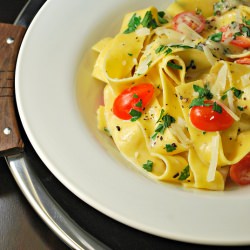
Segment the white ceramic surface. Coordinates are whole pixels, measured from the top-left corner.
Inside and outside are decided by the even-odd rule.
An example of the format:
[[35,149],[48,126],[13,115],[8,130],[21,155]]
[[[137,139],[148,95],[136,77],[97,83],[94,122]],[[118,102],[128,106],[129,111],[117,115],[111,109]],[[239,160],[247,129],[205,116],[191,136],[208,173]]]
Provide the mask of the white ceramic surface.
[[[162,10],[167,7],[169,1],[163,0],[104,0],[100,1],[90,0],[48,0],[33,22],[25,36],[18,59],[16,77],[16,94],[18,109],[26,132],[33,146],[41,158],[53,174],[70,190],[80,198],[103,213],[119,221],[137,229],[163,237],[189,242],[209,244],[241,245],[250,243],[250,187],[232,189],[224,192],[216,192],[193,190],[186,190],[178,186],[156,182],[147,178],[128,164],[120,155],[114,146],[111,140],[97,130],[95,113],[100,98],[102,85],[91,78],[91,67],[94,57],[90,50],[91,45],[103,37],[109,35],[114,35],[118,28],[123,16],[126,12],[154,5]],[[80,108],[77,100],[78,80],[82,81]],[[79,68],[81,73],[79,78]]]

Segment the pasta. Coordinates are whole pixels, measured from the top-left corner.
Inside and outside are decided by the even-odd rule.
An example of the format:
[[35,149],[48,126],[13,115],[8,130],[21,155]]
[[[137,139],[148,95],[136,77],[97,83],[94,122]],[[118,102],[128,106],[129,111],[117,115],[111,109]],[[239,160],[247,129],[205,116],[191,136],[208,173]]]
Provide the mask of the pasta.
[[206,0],[177,0],[164,11],[159,11],[154,6],[126,14],[121,25],[120,31],[113,37],[104,38],[91,48],[99,54],[92,72],[93,77],[105,83],[104,92],[104,102],[97,111],[98,128],[111,136],[122,155],[134,165],[156,180],[181,184],[185,187],[214,190],[224,190],[231,166],[236,165],[249,154],[250,148],[250,16],[250,5],[248,1],[232,0]]

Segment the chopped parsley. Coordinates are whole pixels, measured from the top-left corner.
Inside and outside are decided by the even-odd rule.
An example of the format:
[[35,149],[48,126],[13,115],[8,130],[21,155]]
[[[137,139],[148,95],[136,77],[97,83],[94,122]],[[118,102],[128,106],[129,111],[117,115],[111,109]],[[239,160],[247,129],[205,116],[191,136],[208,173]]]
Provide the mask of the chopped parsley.
[[163,52],[167,55],[171,53],[172,51],[172,49],[165,45],[160,45],[155,51],[156,54]]
[[225,100],[227,97],[228,90],[229,92],[230,90],[233,91],[234,96],[239,99],[241,98],[243,93],[245,92],[234,87],[233,87],[224,92],[221,98],[223,100]]
[[237,106],[238,110],[243,111],[244,109],[245,108],[241,106]]
[[206,104],[204,103],[205,99],[205,98],[209,100],[211,100],[213,97],[213,95],[210,90],[209,90],[207,85],[203,86],[205,87],[203,88],[197,85],[193,85],[193,87],[194,91],[198,93],[199,95],[199,97],[194,99],[193,100],[190,105],[190,109],[191,108],[195,106],[210,106],[210,104]]
[[178,48],[191,49],[194,47],[186,45],[178,44],[173,45],[169,46],[173,48]]
[[166,143],[165,148],[167,152],[172,152],[176,150],[177,146],[175,143],[171,143],[173,144],[167,144]]
[[167,128],[171,126],[171,124],[175,122],[175,118],[170,115],[166,114],[167,115],[163,115],[161,111],[161,116],[158,120],[159,123],[155,130],[155,132],[151,138],[154,139],[157,137],[158,133],[163,134],[164,134],[164,133],[166,129]]
[[[129,21],[127,29],[122,33],[127,34],[134,32],[140,25],[141,25],[146,28],[150,28],[154,29],[158,27],[159,26],[155,18],[153,18],[153,15],[151,11],[147,11],[144,16],[143,18],[135,13],[134,13]],[[164,11],[160,11],[157,13],[157,17],[158,21],[160,24],[164,24],[168,23],[168,20],[163,17],[165,17],[165,13]]]
[[165,111],[163,110],[165,109],[161,109],[160,115],[156,123],[160,122],[160,121],[162,118]]
[[248,37],[250,37],[250,28],[246,26],[243,26],[241,29],[242,33],[246,35]]
[[221,42],[223,33],[221,32],[217,32],[219,33],[216,33],[210,36],[209,39],[215,42]]
[[246,24],[246,25],[250,25],[250,19],[248,20],[247,20],[245,15],[242,19],[242,22]]
[[168,48],[165,52],[164,51],[165,55],[167,55],[171,53],[172,53],[172,49],[170,48]]
[[168,23],[168,20],[164,18],[165,14],[165,12],[163,11],[159,11],[158,14],[158,20],[161,24],[165,24]]
[[138,103],[135,104],[136,107],[142,107],[142,100],[140,99]]
[[142,114],[141,112],[134,109],[130,109],[132,110],[128,113],[133,117],[129,120],[133,122],[134,122],[140,118]]
[[156,54],[163,52],[167,47],[166,45],[160,45],[155,51]]
[[183,67],[180,65],[176,64],[172,61],[168,61],[170,62],[167,62],[167,66],[173,69],[180,70],[182,70]]
[[190,69],[196,69],[195,61],[193,60],[192,59],[187,67],[186,65],[186,71],[188,71]]
[[235,97],[239,99],[240,99],[242,95],[242,94],[245,92],[234,87],[232,87],[231,90],[232,90]]
[[134,13],[130,20],[128,24],[128,28],[122,33],[127,34],[134,32],[140,24],[141,22],[141,17],[136,15],[136,13]]
[[153,166],[153,162],[151,160],[147,160],[147,163],[143,164],[143,167],[146,171],[151,172],[152,172]]
[[193,99],[189,107],[190,108],[197,106],[204,106],[205,104],[204,100],[205,102],[205,98],[196,98],[194,99]]
[[153,18],[152,13],[151,11],[147,11],[145,14],[145,15],[142,20],[141,23],[143,27],[151,28],[156,29],[154,28],[158,27],[156,20]]
[[222,107],[218,104],[215,102],[213,104],[213,110],[219,113],[222,113]]
[[209,100],[211,100],[213,98],[213,94],[211,92],[208,88],[208,85],[205,85],[204,88],[203,88],[199,86],[194,84],[193,87],[194,91],[198,93],[199,94],[199,98],[203,98],[204,97],[208,99]]
[[190,169],[189,165],[185,167],[182,171],[178,179],[179,180],[181,180],[182,181],[187,179],[190,175]]

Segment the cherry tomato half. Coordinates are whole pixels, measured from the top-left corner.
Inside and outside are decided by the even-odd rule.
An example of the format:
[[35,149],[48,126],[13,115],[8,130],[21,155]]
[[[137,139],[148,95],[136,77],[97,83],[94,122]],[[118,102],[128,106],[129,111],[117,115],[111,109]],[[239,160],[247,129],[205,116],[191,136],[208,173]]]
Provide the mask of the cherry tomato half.
[[250,38],[243,36],[237,36],[235,39],[230,42],[233,45],[243,48],[249,48],[250,46]]
[[120,95],[118,95],[114,102],[113,107],[113,113],[119,118],[124,120],[128,120],[132,118],[133,117],[129,114],[132,109],[142,112],[151,100],[154,93],[154,87],[153,85],[148,83],[144,83],[124,90]]
[[206,22],[205,18],[201,15],[196,14],[195,12],[190,11],[186,11],[178,14],[173,18],[173,27],[177,32],[179,24],[184,23],[194,30],[198,33],[202,32],[205,27],[205,22]]
[[250,184],[250,153],[248,153],[244,158],[237,163],[232,165],[230,168],[229,175],[230,173],[230,178],[236,183],[240,185],[245,185]]
[[[242,35],[243,36],[236,36],[235,39],[231,40],[230,43],[231,44],[238,47],[245,48],[249,48],[250,46],[250,38]],[[223,32],[222,38],[222,42],[223,42],[228,38],[232,37],[234,35],[231,33],[226,31],[231,28],[228,26],[224,26],[219,30],[222,32]]]
[[240,64],[245,64],[250,65],[250,58],[248,57],[243,57],[245,58],[240,58],[234,61],[237,63]]
[[225,130],[230,127],[233,123],[234,121],[232,117],[227,113],[223,107],[220,108],[222,108],[222,112],[220,113],[214,110],[213,111],[213,106],[212,104],[215,102],[209,101],[205,101],[205,103],[210,104],[209,106],[195,106],[191,108],[190,113],[190,119],[193,125],[200,130],[209,132]]

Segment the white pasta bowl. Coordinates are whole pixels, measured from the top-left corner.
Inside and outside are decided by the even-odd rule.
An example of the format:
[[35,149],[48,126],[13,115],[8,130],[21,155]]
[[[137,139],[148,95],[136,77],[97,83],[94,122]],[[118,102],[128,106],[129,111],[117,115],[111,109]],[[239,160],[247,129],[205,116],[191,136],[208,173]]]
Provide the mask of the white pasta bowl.
[[[146,177],[136,170],[121,156],[110,138],[97,130],[96,121],[96,112],[102,93],[103,85],[92,79],[91,72],[95,57],[90,49],[93,44],[103,37],[113,35],[118,31],[123,15],[127,12],[154,5],[163,11],[171,1],[161,0],[152,1],[146,0],[135,1],[127,0],[105,0],[101,2],[88,0],[48,0],[31,25],[25,37],[18,60],[16,75],[16,96],[19,113],[26,132],[34,148],[42,160],[53,174],[71,191],[81,199],[106,215],[127,225],[152,234],[181,241],[209,244],[242,245],[250,243],[250,218],[249,214],[250,204],[250,187],[243,187],[223,192],[218,192],[184,189],[179,186],[157,182]],[[79,89],[79,80],[82,84]]]

